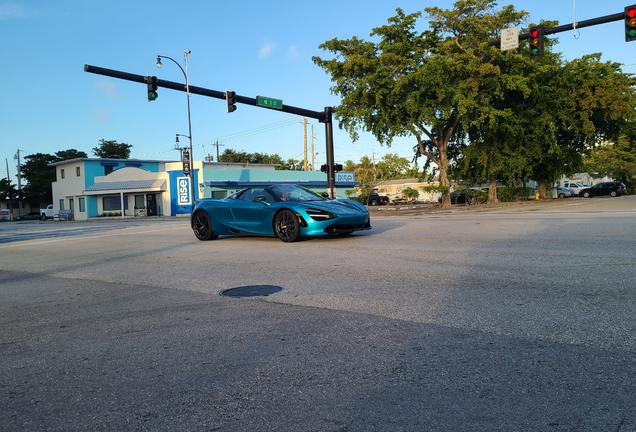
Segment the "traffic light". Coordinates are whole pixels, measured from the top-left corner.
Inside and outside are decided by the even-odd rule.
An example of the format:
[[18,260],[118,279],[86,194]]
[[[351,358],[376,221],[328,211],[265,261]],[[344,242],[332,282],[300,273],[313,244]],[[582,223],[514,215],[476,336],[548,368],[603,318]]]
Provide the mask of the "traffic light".
[[190,154],[189,149],[185,148],[182,151],[182,155],[183,171],[185,176],[189,176],[190,174],[191,167]]
[[337,172],[341,172],[343,169],[343,165],[341,164],[334,164],[334,171]]
[[155,76],[146,76],[145,79],[146,84],[147,82],[148,101],[150,102],[156,100],[158,97],[157,88],[158,90],[157,81],[157,77]]
[[234,112],[237,108],[236,105],[236,93],[233,91],[226,91],[225,94],[226,98],[227,112],[228,113]]
[[542,58],[544,54],[544,29],[540,26],[535,27],[531,27],[529,30],[529,55],[531,59],[535,59]]
[[320,171],[326,173],[328,172],[328,165],[326,164],[322,164],[324,165],[321,165]]
[[636,40],[636,4],[631,6],[625,7],[624,15],[625,29],[625,41],[627,42]]

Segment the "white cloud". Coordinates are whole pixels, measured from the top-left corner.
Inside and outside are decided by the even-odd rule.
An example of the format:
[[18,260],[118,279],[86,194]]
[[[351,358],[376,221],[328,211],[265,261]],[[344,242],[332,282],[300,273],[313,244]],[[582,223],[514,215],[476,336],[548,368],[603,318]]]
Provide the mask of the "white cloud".
[[0,4],[0,19],[4,19],[15,18],[23,17],[25,14],[25,10],[23,6],[19,4],[8,2]]
[[115,100],[120,100],[125,98],[118,94],[115,84],[111,81],[107,80],[103,80],[96,83],[96,88],[102,92],[108,99]]
[[92,117],[94,121],[102,122],[103,121],[107,121],[111,118],[109,113],[106,109],[100,108],[95,110],[94,109]]
[[262,57],[267,57],[271,55],[274,51],[276,47],[276,44],[274,43],[269,42],[262,46],[259,51],[259,56]]
[[299,53],[297,48],[295,45],[291,45],[293,46],[290,46],[287,52],[288,57],[299,57]]

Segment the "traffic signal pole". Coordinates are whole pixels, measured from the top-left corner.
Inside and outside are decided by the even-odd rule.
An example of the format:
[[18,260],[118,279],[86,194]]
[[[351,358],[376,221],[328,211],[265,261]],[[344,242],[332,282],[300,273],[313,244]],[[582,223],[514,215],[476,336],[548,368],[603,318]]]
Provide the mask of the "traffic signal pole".
[[[325,107],[323,111],[315,111],[288,105],[284,105],[280,108],[268,107],[257,104],[257,98],[253,97],[243,96],[236,94],[235,99],[237,103],[294,114],[315,119],[325,124],[326,150],[328,170],[327,175],[327,185],[330,197],[335,198],[335,181],[334,158],[333,135],[333,107]],[[86,64],[84,67],[85,72],[146,84],[146,76],[138,75],[129,73]],[[189,92],[218,99],[226,100],[226,92],[208,89],[189,85]],[[186,86],[180,83],[157,79],[156,86],[178,91],[186,91]]]
[[[549,35],[571,30],[574,30],[578,28],[583,28],[592,26],[616,21],[620,21],[624,19],[624,12],[591,19],[575,23],[572,23],[551,28],[545,28],[542,35]],[[519,40],[525,40],[531,37],[530,33],[519,34]],[[493,40],[488,43],[488,46],[500,46],[500,40]]]

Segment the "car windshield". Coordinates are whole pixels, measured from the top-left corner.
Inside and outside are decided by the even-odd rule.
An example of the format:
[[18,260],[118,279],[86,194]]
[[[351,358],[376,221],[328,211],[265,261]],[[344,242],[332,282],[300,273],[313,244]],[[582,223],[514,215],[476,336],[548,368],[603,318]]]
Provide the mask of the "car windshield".
[[271,194],[278,201],[291,201],[295,202],[318,201],[324,201],[325,198],[310,190],[300,186],[283,184],[285,185],[278,185],[268,186],[265,190]]

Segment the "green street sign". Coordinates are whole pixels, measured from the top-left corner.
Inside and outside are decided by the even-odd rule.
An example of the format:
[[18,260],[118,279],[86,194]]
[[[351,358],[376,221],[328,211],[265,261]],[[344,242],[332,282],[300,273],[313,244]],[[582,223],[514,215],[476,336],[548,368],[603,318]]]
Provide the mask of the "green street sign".
[[270,97],[257,96],[256,98],[256,102],[257,106],[272,108],[277,109],[282,109],[283,107],[283,101],[279,99],[269,98]]

